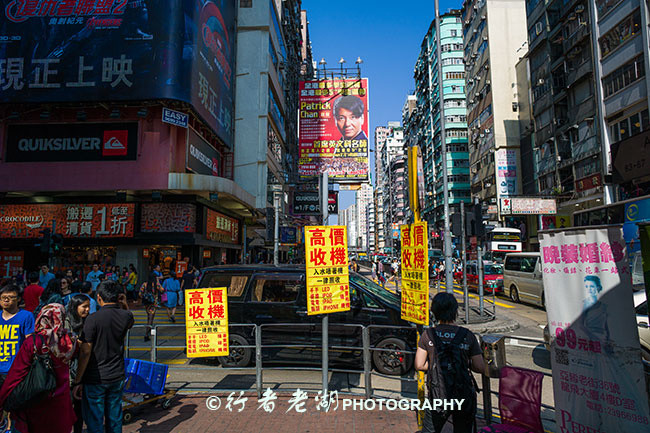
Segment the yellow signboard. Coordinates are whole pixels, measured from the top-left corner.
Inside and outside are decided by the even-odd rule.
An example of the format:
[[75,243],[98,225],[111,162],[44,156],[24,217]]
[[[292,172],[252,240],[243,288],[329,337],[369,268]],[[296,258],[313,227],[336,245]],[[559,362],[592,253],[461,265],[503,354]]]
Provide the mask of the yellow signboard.
[[429,287],[428,264],[428,246],[427,221],[401,226],[402,248],[401,246],[402,271],[401,318],[418,324],[429,325]]
[[185,291],[186,334],[187,358],[225,356],[229,355],[228,305],[227,300],[227,288],[210,288],[189,290]]
[[305,228],[305,240],[307,287],[308,314],[312,315],[342,311],[348,311],[350,307],[347,236],[347,228],[343,226],[310,226]]

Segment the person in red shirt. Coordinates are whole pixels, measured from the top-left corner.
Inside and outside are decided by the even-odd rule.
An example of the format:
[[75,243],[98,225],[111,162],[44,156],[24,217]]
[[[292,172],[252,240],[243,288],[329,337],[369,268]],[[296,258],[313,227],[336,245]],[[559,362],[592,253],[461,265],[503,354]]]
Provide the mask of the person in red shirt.
[[29,311],[33,313],[39,304],[40,298],[44,290],[45,289],[38,284],[39,280],[39,276],[37,272],[29,272],[28,279],[30,284],[24,290],[23,298],[25,303],[25,310]]

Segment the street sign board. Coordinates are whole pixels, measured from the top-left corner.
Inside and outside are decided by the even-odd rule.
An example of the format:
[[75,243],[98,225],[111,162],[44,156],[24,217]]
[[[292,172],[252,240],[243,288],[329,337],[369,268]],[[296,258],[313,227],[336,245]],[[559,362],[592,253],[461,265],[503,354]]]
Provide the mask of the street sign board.
[[186,346],[188,358],[221,356],[229,356],[229,344],[227,287],[185,290],[186,332]]
[[428,264],[428,234],[427,221],[401,226],[402,250],[401,248],[402,270],[401,319],[427,326],[429,325],[429,287]]
[[162,122],[181,127],[186,128],[188,127],[189,115],[184,113],[167,108],[163,106],[162,115]]

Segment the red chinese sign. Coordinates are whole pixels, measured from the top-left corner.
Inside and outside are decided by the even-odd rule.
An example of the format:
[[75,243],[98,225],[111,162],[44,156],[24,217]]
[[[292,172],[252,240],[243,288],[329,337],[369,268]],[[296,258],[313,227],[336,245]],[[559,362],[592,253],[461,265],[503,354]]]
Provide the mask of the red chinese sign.
[[429,287],[428,264],[428,230],[426,221],[400,226],[402,245],[401,250],[402,268],[401,319],[424,325],[429,325]]
[[0,276],[8,277],[12,277],[18,274],[22,270],[24,261],[24,252],[20,251],[4,251],[0,253]]
[[133,237],[134,231],[134,225],[135,203],[116,203],[114,204],[39,204],[17,205],[0,205],[0,238],[37,238],[42,236],[40,232],[55,225],[54,231],[68,238],[116,238]]
[[308,309],[309,315],[346,311],[350,310],[350,297],[348,263],[347,230],[346,226],[311,226],[305,228],[305,239]]
[[229,217],[208,208],[207,213],[206,227],[205,234],[207,239],[224,243],[237,244],[239,241],[239,222],[237,219]]
[[185,291],[186,334],[187,358],[225,356],[229,355],[228,305],[227,300],[227,287],[217,288],[194,289]]

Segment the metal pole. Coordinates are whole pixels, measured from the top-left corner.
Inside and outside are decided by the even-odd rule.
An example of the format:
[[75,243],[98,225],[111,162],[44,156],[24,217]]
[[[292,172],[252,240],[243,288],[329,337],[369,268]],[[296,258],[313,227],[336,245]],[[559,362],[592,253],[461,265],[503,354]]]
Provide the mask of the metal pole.
[[258,399],[262,397],[262,384],[263,380],[262,375],[262,347],[261,325],[255,325],[255,355],[256,377],[256,388]]
[[365,395],[366,399],[370,399],[372,395],[371,370],[371,363],[370,342],[369,329],[365,325],[362,329],[363,360],[364,375]]
[[436,47],[438,71],[438,84],[440,119],[440,131],[442,155],[442,163],[444,218],[444,246],[446,291],[453,294],[453,289],[452,248],[450,226],[450,216],[449,201],[446,138],[444,111],[443,76],[441,57],[441,24],[439,8],[439,0],[435,0],[436,40]]
[[[323,314],[322,321],[322,385],[323,397],[327,396],[328,388],[328,336],[329,314]],[[323,218],[323,224],[324,226],[328,225],[328,172],[325,171],[322,176],[321,193],[321,206]]]
[[242,250],[241,263],[244,264],[246,263],[247,246],[247,242],[246,238],[247,234],[247,228],[246,224],[243,224],[242,241]]
[[484,416],[484,421],[485,419],[487,425],[490,425],[492,421],[492,404],[491,397],[492,399],[490,378],[484,374],[481,375],[482,379],[482,387]]
[[466,268],[466,240],[465,213],[464,202],[461,201],[460,206],[461,217],[462,235],[462,264],[463,286],[464,300],[465,320],[465,324],[469,324],[469,301],[467,281]]
[[279,217],[280,197],[278,192],[274,190],[274,216],[275,214],[274,223],[274,265],[278,266],[279,262]]
[[483,272],[483,261],[482,256],[483,252],[481,247],[477,247],[477,257],[478,279],[479,303],[479,308],[480,316],[483,317],[484,303],[484,295]]

